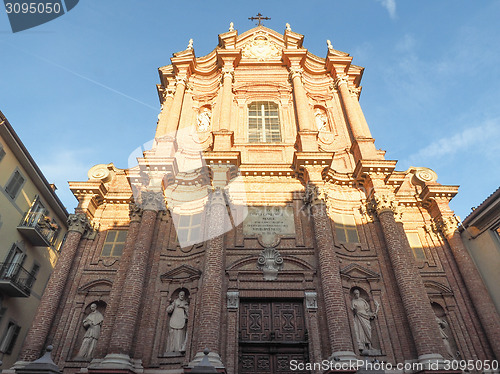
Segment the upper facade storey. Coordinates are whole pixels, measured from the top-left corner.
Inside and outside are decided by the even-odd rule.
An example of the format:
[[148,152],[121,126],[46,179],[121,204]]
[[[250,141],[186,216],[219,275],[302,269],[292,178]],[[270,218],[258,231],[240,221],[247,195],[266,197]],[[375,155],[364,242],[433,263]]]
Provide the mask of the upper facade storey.
[[[219,45],[208,55],[196,58],[192,40],[186,50],[174,54],[171,60],[172,64],[159,68],[161,84],[157,86],[162,109],[158,123],[156,138],[177,138],[179,129],[196,126],[202,151],[240,151],[242,164],[276,163],[291,164],[296,149],[300,152],[315,152],[344,153],[344,160],[338,163],[342,172],[352,172],[358,159],[382,160],[384,152],[376,150],[367,124],[358,101],[361,90],[360,83],[364,68],[351,64],[352,58],[349,54],[335,50],[328,40],[326,59],[316,56],[303,47],[304,36],[292,31],[288,25],[283,34],[262,26],[258,26],[241,34],[231,28],[229,32],[219,35]],[[256,159],[251,156],[252,151],[269,144],[282,151],[279,157],[273,156]]]

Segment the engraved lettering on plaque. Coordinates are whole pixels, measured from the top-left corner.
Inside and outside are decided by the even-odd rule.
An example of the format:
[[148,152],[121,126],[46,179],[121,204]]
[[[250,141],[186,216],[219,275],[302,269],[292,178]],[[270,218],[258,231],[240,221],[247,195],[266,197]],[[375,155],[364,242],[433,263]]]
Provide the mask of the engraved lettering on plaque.
[[243,232],[245,236],[256,236],[260,237],[263,244],[271,246],[277,242],[281,236],[291,236],[295,235],[295,227],[293,211],[293,207],[248,207],[248,214],[243,225]]

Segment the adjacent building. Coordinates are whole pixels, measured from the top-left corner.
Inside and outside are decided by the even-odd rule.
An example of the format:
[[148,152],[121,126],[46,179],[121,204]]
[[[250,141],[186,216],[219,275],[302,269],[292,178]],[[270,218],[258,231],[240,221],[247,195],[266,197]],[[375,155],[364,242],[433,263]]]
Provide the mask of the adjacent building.
[[59,255],[59,250],[67,229],[66,222],[68,214],[54,191],[54,186],[49,184],[12,127],[4,115],[0,112],[0,289],[0,358],[3,362],[3,368],[9,368],[16,360],[24,339],[31,324],[45,287]]
[[192,40],[185,50],[174,54],[169,65],[160,68],[158,91],[161,107],[153,142],[137,154],[137,164],[123,170],[108,162],[90,168],[87,181],[69,183],[79,203],[74,215],[70,215],[68,233],[58,265],[49,282],[32,327],[24,343],[18,367],[39,357],[47,344],[53,344],[52,358],[65,373],[195,373],[206,352],[211,365],[219,372],[244,374],[310,372],[306,369],[293,371],[292,363],[340,362],[364,358],[398,364],[409,362],[426,364],[447,359],[483,360],[500,358],[500,318],[457,229],[457,221],[449,206],[459,187],[438,184],[436,172],[421,166],[398,172],[395,160],[386,160],[384,151],[377,149],[359,103],[363,68],[353,64],[350,54],[336,50],[328,40],[324,58],[314,55],[303,46],[303,36],[286,27],[283,34],[260,25],[239,35],[232,27],[220,36],[218,46],[206,56],[196,57]]
[[464,219],[460,228],[462,238],[481,275],[496,306],[498,312],[500,313],[500,212],[500,187]]

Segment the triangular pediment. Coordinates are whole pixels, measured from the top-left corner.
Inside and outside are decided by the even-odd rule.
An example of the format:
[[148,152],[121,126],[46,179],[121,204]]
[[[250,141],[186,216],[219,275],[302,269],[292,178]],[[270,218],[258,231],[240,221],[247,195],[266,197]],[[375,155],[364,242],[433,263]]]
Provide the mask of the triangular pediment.
[[188,265],[182,265],[165,273],[161,277],[161,281],[164,282],[172,281],[181,282],[191,281],[200,277],[202,272],[200,270]]
[[358,264],[351,264],[340,270],[341,275],[345,276],[345,277],[353,279],[376,280],[380,279],[380,275],[377,273]]

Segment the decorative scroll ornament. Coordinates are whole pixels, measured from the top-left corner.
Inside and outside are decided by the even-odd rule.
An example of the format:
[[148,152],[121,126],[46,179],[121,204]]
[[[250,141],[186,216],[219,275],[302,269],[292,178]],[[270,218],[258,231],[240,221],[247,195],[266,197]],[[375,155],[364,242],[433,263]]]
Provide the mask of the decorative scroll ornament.
[[344,84],[348,85],[348,77],[345,75],[338,75],[335,80],[335,84],[337,88],[338,87],[343,84],[346,83]]
[[457,229],[458,225],[458,219],[454,216],[442,216],[435,220],[436,228],[446,237],[448,237],[453,235]]
[[280,49],[274,44],[269,41],[266,37],[262,35],[258,35],[251,41],[244,46],[242,52],[242,56],[246,58],[255,59],[262,61],[269,59],[278,58],[281,56]]
[[104,181],[102,182],[107,182],[111,179],[111,175],[110,168],[105,164],[100,164],[93,166],[88,172],[88,178],[90,179],[95,179]]
[[413,167],[409,169],[414,175],[415,180],[417,183],[422,185],[426,183],[432,182],[436,182],[438,177],[436,172],[435,172],[431,169],[423,167]]
[[227,294],[227,308],[230,309],[238,309],[239,307],[239,292],[237,291],[228,291]]
[[289,77],[290,81],[294,81],[292,80],[297,76],[302,79],[302,77],[303,69],[299,67],[291,67],[289,71]]
[[68,231],[74,231],[78,232],[83,235],[83,234],[86,230],[90,229],[90,225],[88,220],[86,216],[85,215],[80,213],[81,214],[70,214],[67,219]]
[[257,268],[263,271],[263,276],[266,281],[271,281],[276,279],[279,271],[283,268],[283,260],[280,253],[276,249],[272,248],[265,248],[260,254],[257,263]]
[[129,213],[130,221],[133,222],[139,222],[141,219],[143,211],[138,205],[134,203],[130,203],[129,206]]

